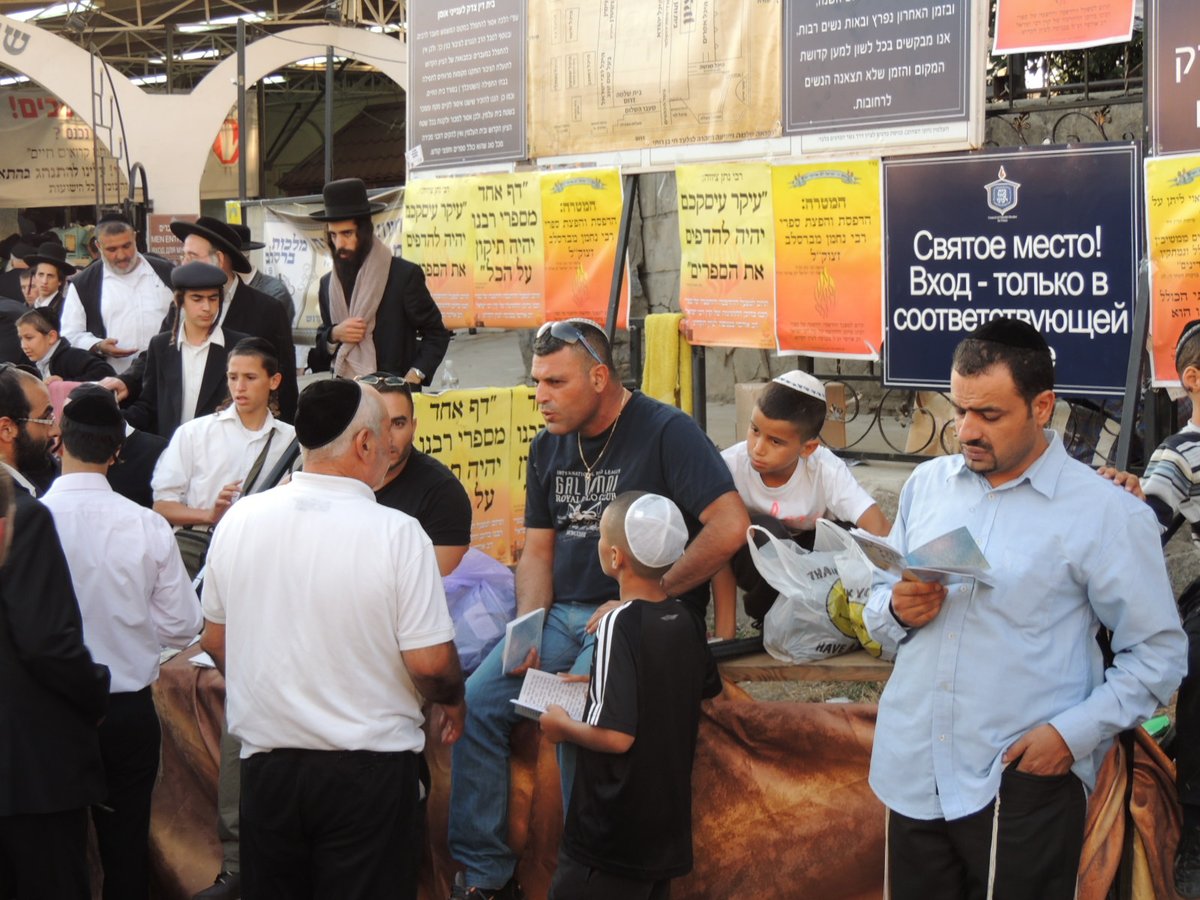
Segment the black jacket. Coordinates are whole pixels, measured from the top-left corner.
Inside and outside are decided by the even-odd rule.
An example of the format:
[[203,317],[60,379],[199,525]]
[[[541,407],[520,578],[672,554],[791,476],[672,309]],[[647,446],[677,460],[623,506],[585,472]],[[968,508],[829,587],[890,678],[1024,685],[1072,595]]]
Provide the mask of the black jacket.
[[[182,356],[179,347],[171,345],[172,332],[164,331],[153,337],[148,347],[140,397],[124,411],[127,422],[135,428],[154,433],[168,440],[182,422],[183,384]],[[212,413],[227,395],[226,364],[228,350],[248,335],[223,327],[224,346],[212,344],[208,352],[195,412],[195,418]]]
[[18,485],[11,548],[6,565],[0,571],[0,816],[51,813],[81,808],[104,799],[106,791],[96,725],[108,706],[109,669],[94,662],[84,644],[81,618],[67,563],[50,512]]
[[116,464],[109,468],[107,478],[113,490],[130,500],[146,508],[153,508],[151,482],[156,463],[169,442],[159,435],[136,429],[126,437]]
[[64,338],[60,338],[60,345],[50,358],[49,369],[50,375],[59,377],[65,381],[95,381],[115,375],[115,371],[107,361],[87,351],[74,347]]
[[[75,287],[85,314],[86,328],[89,333],[101,338],[106,338],[107,334],[102,312],[102,288],[104,268],[102,261],[96,260],[72,278],[71,284]],[[153,256],[143,256],[144,261],[148,264],[167,288],[172,289],[170,273],[174,266],[169,261]]]
[[[281,303],[271,296],[255,290],[239,280],[221,328],[228,334],[239,333],[238,340],[250,336],[263,338],[271,343],[276,353],[282,378],[279,390],[280,419],[291,424],[294,420],[298,396],[294,347],[291,326]],[[139,356],[120,378],[129,389],[131,402],[138,400],[143,390],[149,351]],[[172,306],[161,326],[161,332],[170,333],[176,326],[176,307]],[[231,350],[236,342],[229,337],[226,348]]]
[[[423,385],[429,386],[436,370],[445,356],[452,333],[445,328],[440,311],[427,289],[423,270],[417,265],[396,256],[392,261],[389,275],[377,314],[373,335],[377,356],[377,370],[402,376],[415,367],[425,374]],[[322,324],[317,333],[317,351],[313,356],[314,368],[329,369],[332,360],[326,349],[334,323],[331,319],[328,294],[330,279],[334,273],[327,273],[319,281],[319,304]]]

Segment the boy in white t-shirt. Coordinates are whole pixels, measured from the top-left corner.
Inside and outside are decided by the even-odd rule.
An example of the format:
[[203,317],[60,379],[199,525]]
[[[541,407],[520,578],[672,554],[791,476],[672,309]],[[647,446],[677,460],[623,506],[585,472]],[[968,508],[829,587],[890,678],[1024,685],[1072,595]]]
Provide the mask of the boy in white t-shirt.
[[[753,521],[780,537],[791,538],[810,548],[817,519],[824,518],[850,523],[877,535],[887,535],[892,525],[877,504],[855,479],[845,463],[819,442],[827,407],[824,386],[813,375],[795,370],[776,377],[761,393],[752,412],[746,440],[724,450],[722,456],[731,471],[737,489]],[[712,579],[716,637],[729,639],[734,636],[736,613],[736,587],[745,590],[745,610],[759,624],[778,594],[757,572],[746,546]]]

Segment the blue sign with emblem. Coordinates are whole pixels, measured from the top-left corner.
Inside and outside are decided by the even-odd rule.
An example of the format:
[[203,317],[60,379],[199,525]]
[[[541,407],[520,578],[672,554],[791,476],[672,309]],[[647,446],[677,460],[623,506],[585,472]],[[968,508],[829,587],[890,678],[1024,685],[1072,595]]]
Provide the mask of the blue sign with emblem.
[[1055,355],[1057,391],[1066,394],[1123,395],[1141,246],[1139,146],[1131,142],[1083,146],[1049,146],[966,155],[884,160],[884,224],[886,248],[883,357],[885,386],[947,389],[954,346],[975,327],[995,316],[1013,316],[1030,322],[1042,332]]

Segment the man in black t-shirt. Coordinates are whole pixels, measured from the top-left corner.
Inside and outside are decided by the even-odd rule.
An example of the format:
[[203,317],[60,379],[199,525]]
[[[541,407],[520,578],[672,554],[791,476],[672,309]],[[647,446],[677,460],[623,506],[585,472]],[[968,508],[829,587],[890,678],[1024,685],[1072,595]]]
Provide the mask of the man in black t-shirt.
[[[667,496],[681,509],[691,540],[685,552],[662,578],[662,589],[702,617],[707,601],[707,581],[744,542],[749,516],[715,447],[690,416],[623,387],[616,375],[606,335],[595,323],[576,319],[544,325],[535,340],[531,374],[537,385],[535,398],[547,426],[531,442],[527,472],[525,545],[515,573],[519,615],[541,607],[547,610],[541,649],[511,673],[501,672],[501,644],[468,679],[468,716],[463,736],[453,749],[449,839],[452,855],[466,870],[452,897],[488,900],[521,897],[513,875],[516,859],[506,841],[510,731],[517,718],[509,701],[519,695],[521,677],[530,665],[551,672],[588,673],[596,627],[602,615],[619,604],[617,584],[602,571],[597,554],[600,518],[607,504],[625,490],[644,490]],[[573,774],[573,754],[561,755],[564,802],[569,798]]]
[[542,730],[552,742],[569,741],[579,747],[578,762],[550,900],[641,900],[668,896],[670,879],[687,874],[692,868],[691,775],[697,737],[701,700],[721,693],[721,682],[700,621],[684,612],[661,588],[661,578],[682,552],[688,534],[678,507],[662,496],[635,491],[621,494],[603,512],[598,557],[605,572],[618,580],[622,604],[601,617],[596,640],[604,650],[593,657],[589,694],[582,721],[574,721],[561,706],[551,705],[541,719]]
[[416,518],[434,546],[441,575],[445,577],[457,567],[470,545],[472,511],[469,497],[464,487],[446,466],[413,446],[417,422],[410,386],[400,377],[365,376],[357,380],[373,385],[382,396],[390,423],[391,454],[386,480],[376,493],[377,502]]

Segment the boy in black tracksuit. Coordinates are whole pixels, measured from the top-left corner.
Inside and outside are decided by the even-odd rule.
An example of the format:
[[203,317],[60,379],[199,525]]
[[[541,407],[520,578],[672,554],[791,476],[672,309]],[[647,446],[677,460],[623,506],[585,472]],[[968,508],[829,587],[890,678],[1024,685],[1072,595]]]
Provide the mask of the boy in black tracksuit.
[[660,578],[682,553],[688,535],[680,511],[666,497],[629,491],[612,500],[601,518],[599,552],[603,571],[618,580],[622,605],[599,620],[584,722],[573,721],[561,707],[551,706],[540,719],[543,732],[555,743],[566,739],[580,747],[557,869],[550,891],[550,900],[655,900],[668,897],[670,880],[692,870],[691,779],[701,700],[718,695],[722,685],[707,645],[703,622],[661,590]]

